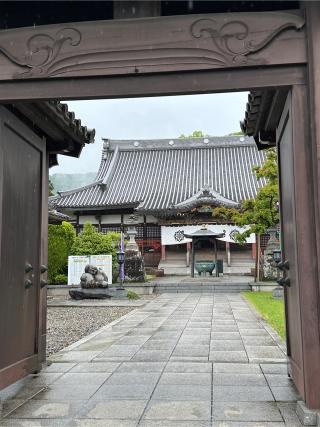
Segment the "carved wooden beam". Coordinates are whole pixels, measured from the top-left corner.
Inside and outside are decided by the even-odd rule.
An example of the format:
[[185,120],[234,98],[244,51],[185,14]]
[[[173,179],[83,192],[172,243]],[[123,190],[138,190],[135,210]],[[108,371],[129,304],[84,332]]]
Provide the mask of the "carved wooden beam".
[[306,63],[304,19],[300,12],[239,13],[195,15],[139,19],[89,22],[62,24],[0,31],[0,80],[58,78],[89,76],[101,76],[178,71],[201,70]]

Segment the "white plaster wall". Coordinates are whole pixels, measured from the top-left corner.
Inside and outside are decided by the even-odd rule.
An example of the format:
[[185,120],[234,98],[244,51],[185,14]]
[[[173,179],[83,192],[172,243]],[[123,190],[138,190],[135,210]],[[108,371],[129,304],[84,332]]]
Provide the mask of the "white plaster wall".
[[146,215],[146,219],[147,223],[158,223],[158,219],[155,217],[151,215]]
[[111,224],[120,224],[121,222],[121,215],[119,214],[112,214],[108,215],[102,215],[101,219],[101,223],[106,225]]

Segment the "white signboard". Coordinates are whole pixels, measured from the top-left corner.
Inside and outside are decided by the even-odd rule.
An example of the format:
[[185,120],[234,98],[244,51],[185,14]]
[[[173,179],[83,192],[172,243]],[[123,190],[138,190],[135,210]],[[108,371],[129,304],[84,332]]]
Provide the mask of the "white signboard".
[[90,256],[90,264],[91,264],[103,270],[106,274],[108,278],[108,285],[112,284],[112,255],[94,255]]
[[[180,225],[182,226],[161,226],[161,245],[172,245],[183,244],[193,241],[189,238],[185,238],[184,234],[190,234],[198,231],[201,227],[200,225],[196,225],[188,226]],[[217,233],[225,233],[225,237],[224,237],[217,240],[235,243],[234,236],[237,232],[244,232],[247,227],[243,227],[243,228],[232,225],[222,224],[209,224],[207,229]],[[246,243],[255,243],[255,236],[256,235],[252,234],[246,239]]]
[[86,265],[90,263],[90,257],[88,256],[69,256],[68,259],[68,285],[79,285],[81,276],[84,271]]
[[112,284],[112,255],[94,255],[90,256],[68,256],[68,285],[79,285],[81,276],[84,272],[86,264],[91,264],[97,267],[102,269],[106,274],[108,278],[108,284]]

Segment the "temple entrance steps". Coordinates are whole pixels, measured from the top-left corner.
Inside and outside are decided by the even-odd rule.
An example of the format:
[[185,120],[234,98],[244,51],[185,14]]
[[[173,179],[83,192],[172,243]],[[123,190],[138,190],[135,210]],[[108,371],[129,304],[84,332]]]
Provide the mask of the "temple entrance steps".
[[[252,250],[245,249],[237,249],[237,251],[233,245],[231,252],[230,263],[229,267],[227,264],[227,255],[225,250],[218,250],[217,257],[223,261],[224,275],[238,275],[236,276],[250,275],[255,266],[255,261],[252,257]],[[166,246],[166,252],[165,259],[161,259],[158,266],[159,269],[163,269],[165,275],[179,275],[186,276],[190,274],[191,255],[187,257],[185,245],[181,245],[171,246]],[[205,248],[197,248],[196,255],[196,260],[213,260],[214,256],[213,249]]]
[[247,276],[240,277],[236,276],[231,276],[227,278],[223,277],[218,278],[210,277],[193,278],[186,276],[183,277],[179,276],[167,276],[153,281],[154,288],[154,292],[159,294],[166,293],[237,293],[250,290],[253,283],[253,277]]
[[[174,262],[161,261],[158,268],[162,269],[164,270],[164,274],[169,276],[172,275],[178,275],[183,276],[190,275],[190,267],[187,267],[184,263]],[[235,262],[229,267],[224,264],[224,276],[245,276],[249,275],[254,267],[254,263],[237,263]]]

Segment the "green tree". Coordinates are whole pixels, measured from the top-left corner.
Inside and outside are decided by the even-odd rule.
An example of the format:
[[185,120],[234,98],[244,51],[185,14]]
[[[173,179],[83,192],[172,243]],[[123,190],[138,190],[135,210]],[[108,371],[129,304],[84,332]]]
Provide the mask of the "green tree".
[[240,130],[241,131],[236,131],[229,134],[229,136],[244,136],[244,133]]
[[68,256],[70,254],[72,246],[76,235],[74,228],[70,223],[63,221],[61,225],[57,225],[49,224],[48,229],[48,278],[51,283],[55,282],[58,275],[67,274]]
[[268,149],[266,159],[262,166],[255,166],[253,170],[258,180],[264,179],[267,182],[258,191],[255,198],[246,200],[241,203],[240,209],[218,207],[213,210],[213,215],[217,218],[234,222],[238,227],[249,226],[246,231],[237,235],[235,239],[239,242],[245,242],[246,238],[252,233],[261,234],[265,233],[269,228],[275,226],[279,221],[278,202],[279,198],[278,189],[278,178],[277,157],[275,149]]
[[118,249],[118,245],[120,241],[120,234],[116,232],[100,233],[96,228],[96,227],[89,222],[86,222],[81,233],[75,237],[71,250],[71,255],[95,255],[108,254],[112,255],[113,271],[117,271],[117,262],[116,253]]
[[186,136],[183,134],[182,133],[179,137],[179,139],[198,138],[205,137],[209,135],[205,135],[201,130],[197,130],[193,131],[191,135]]

